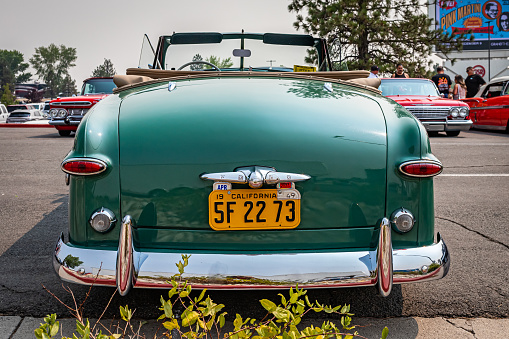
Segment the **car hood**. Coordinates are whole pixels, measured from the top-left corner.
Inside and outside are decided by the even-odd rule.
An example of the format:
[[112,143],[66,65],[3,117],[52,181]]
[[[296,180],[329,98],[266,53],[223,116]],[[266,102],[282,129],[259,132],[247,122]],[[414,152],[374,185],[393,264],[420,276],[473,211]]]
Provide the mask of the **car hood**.
[[[212,190],[212,182],[201,180],[200,175],[204,173],[229,172],[244,166],[262,166],[273,167],[278,171],[311,175],[311,179],[296,184],[302,196],[300,229],[311,229],[374,226],[384,214],[386,178],[386,128],[384,116],[379,105],[369,92],[334,83],[332,93],[324,87],[324,82],[299,79],[255,78],[208,78],[178,81],[172,91],[168,83],[121,93],[122,101],[119,114],[119,147],[121,202],[122,215],[131,214],[139,227],[149,227],[210,230],[208,219],[208,197]],[[233,188],[250,188],[240,185]]]
[[73,101],[74,102],[87,101],[91,103],[91,104],[95,104],[106,97],[111,94],[94,94],[90,95],[86,95],[71,97],[65,97],[56,99],[51,101],[49,105],[55,105],[55,103],[60,103],[60,105],[67,105],[72,106]]
[[462,102],[457,100],[453,100],[436,96],[411,96],[396,95],[392,96],[386,96],[389,98],[404,106],[415,105],[423,105],[444,106],[465,106],[466,104]]

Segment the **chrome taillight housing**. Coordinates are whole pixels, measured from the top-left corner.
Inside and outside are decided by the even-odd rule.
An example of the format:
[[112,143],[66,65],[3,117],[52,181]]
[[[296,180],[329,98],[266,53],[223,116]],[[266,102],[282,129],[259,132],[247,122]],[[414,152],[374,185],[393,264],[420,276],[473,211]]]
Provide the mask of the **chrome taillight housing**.
[[442,164],[440,162],[426,159],[417,160],[409,161],[403,163],[399,166],[399,170],[402,174],[413,177],[424,178],[436,176],[442,172],[443,168]]
[[61,165],[61,169],[66,173],[72,175],[84,176],[89,175],[93,175],[98,174],[104,172],[107,168],[107,164],[103,161],[98,159],[88,158],[72,158],[64,161]]

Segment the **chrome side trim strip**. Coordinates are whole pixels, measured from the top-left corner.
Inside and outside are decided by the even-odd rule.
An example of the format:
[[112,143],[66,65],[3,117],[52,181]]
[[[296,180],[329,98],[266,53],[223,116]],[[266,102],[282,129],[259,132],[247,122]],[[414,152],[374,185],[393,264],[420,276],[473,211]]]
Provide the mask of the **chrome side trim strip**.
[[377,264],[377,280],[379,293],[384,297],[386,297],[391,293],[393,282],[393,259],[391,233],[391,229],[389,221],[387,218],[383,218],[380,227],[380,231],[376,258]]
[[[311,288],[373,286],[377,284],[377,249],[347,252],[319,252],[256,254],[216,253],[192,253],[184,276],[195,289],[282,289],[294,286],[298,283],[300,287]],[[64,242],[63,237],[59,237],[53,258],[55,270],[62,280],[87,285],[116,286],[117,251],[75,247]],[[446,245],[438,234],[437,242],[428,246],[392,250],[393,284],[421,282],[443,278],[448,272],[450,261]],[[126,269],[123,276],[126,288],[131,281],[133,288],[168,288],[167,280],[178,271],[175,264],[181,259],[181,253],[189,253],[185,251],[175,253],[145,252],[133,249],[132,262],[132,270]],[[383,246],[388,247],[387,236]],[[70,255],[73,260],[65,259]]]
[[122,221],[116,262],[116,272],[115,277],[117,289],[120,295],[124,296],[127,294],[134,284],[134,267],[133,256],[134,252],[132,236],[132,230],[133,222],[131,217],[127,214]]
[[480,106],[470,108],[470,110],[482,110],[499,109],[505,109],[509,108],[509,105],[502,105],[498,106],[484,106],[486,107]]

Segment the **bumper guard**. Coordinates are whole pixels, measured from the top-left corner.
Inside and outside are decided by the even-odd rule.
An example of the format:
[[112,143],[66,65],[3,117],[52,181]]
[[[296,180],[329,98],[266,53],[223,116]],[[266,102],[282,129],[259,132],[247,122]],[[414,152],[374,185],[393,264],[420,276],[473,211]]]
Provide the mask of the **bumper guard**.
[[[424,247],[392,250],[391,227],[387,218],[383,218],[380,224],[379,241],[375,251],[295,253],[259,254],[236,254],[196,253],[192,255],[183,277],[196,289],[284,289],[298,285],[305,288],[330,288],[378,285],[381,296],[389,296],[393,283],[397,284],[433,280],[443,278],[448,272],[450,261],[448,250],[439,233],[437,235],[437,243]],[[64,242],[63,233],[57,242],[53,259],[54,268],[58,276],[65,281],[87,285],[116,286],[121,295],[126,295],[131,288],[170,288],[168,280],[179,271],[175,264],[181,260],[181,253],[140,252],[133,247],[133,223],[130,216],[126,216],[122,221],[118,250],[94,250],[70,246]]]

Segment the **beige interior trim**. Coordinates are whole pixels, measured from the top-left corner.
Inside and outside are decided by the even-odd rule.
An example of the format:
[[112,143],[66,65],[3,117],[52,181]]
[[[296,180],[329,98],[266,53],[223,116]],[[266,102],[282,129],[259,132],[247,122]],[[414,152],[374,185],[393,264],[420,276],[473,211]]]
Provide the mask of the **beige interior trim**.
[[[201,71],[179,70],[168,70],[150,69],[130,68],[126,70],[126,75],[132,75],[145,76],[153,78],[169,78],[177,76],[217,73],[212,71]],[[368,71],[360,70],[358,71],[329,71],[307,72],[289,72],[289,73],[308,76],[311,75],[315,77],[338,79],[339,80],[348,80],[360,78],[367,78],[371,72]],[[233,71],[221,72],[224,73],[239,75],[245,75],[247,72]],[[270,74],[279,74],[276,72],[266,72]],[[261,73],[259,72],[251,72],[254,73]]]
[[378,94],[382,93],[377,88],[380,84],[380,79],[368,79],[369,71],[347,71],[325,72],[284,72],[280,73],[274,72],[225,72],[203,71],[183,71],[161,70],[131,68],[126,71],[127,75],[115,75],[113,80],[118,87],[113,91],[116,93],[129,89],[160,82],[192,79],[218,77],[237,77],[241,76],[258,77],[276,77],[285,78],[308,79],[344,84],[368,90]]

